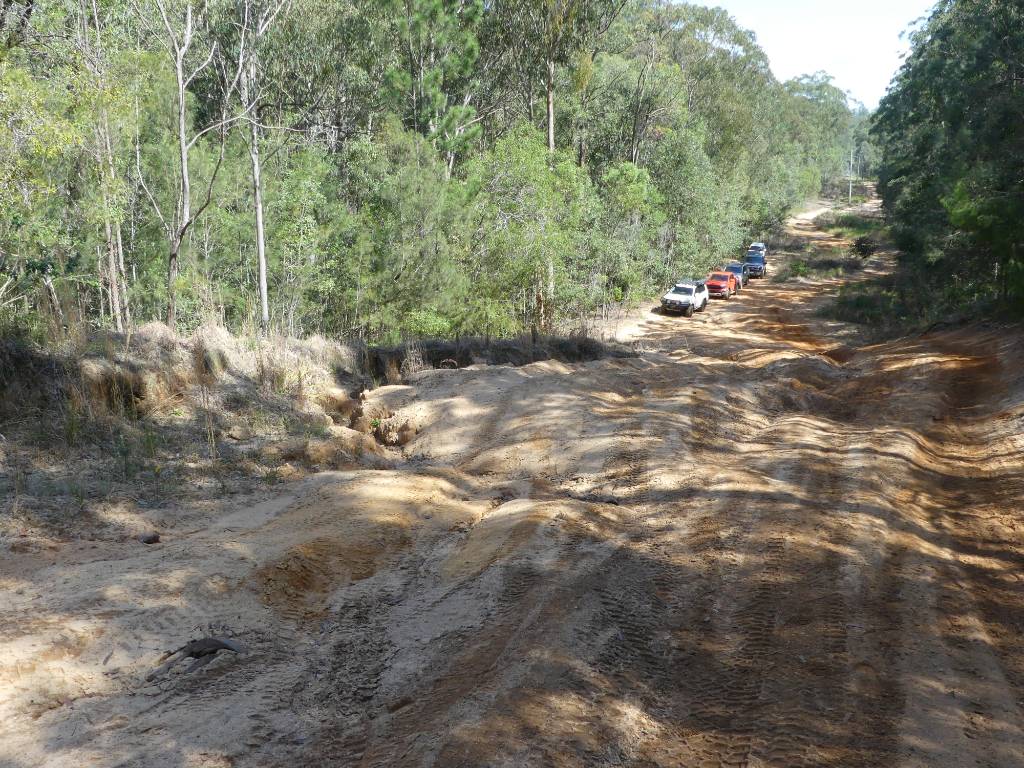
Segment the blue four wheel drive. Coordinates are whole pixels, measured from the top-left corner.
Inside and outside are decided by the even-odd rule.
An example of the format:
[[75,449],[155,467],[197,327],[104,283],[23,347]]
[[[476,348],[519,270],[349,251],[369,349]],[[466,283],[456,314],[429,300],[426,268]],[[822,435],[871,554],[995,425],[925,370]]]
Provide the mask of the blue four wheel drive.
[[760,242],[755,242],[750,245],[745,257],[744,262],[749,268],[750,277],[755,277],[762,278],[767,275],[768,253],[766,245]]
[[749,269],[750,277],[764,277],[766,273],[766,264],[763,254],[755,252],[747,252],[744,263]]

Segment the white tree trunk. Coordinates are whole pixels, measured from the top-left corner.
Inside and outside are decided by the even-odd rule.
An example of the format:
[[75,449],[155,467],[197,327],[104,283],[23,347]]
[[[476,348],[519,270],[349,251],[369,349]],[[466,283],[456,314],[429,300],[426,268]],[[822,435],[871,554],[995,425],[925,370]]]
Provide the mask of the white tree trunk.
[[186,93],[184,67],[184,50],[176,55],[175,68],[177,87],[177,122],[180,181],[180,195],[176,219],[172,225],[168,263],[166,324],[172,329],[176,327],[176,285],[179,272],[179,259],[180,249],[186,226],[191,217],[191,196]]
[[[116,259],[116,269],[114,278],[118,283],[121,310],[125,327],[130,329],[131,323],[131,315],[127,281],[124,263],[124,251],[121,220],[114,220],[111,225],[113,232],[113,243]],[[104,109],[103,117],[103,140],[107,166],[108,177],[112,185],[116,182],[117,177],[108,115]]]
[[126,328],[130,330],[132,326],[132,320],[128,290],[128,284],[125,267],[124,258],[124,249],[121,226],[119,222],[115,229],[115,237],[117,253],[117,262],[121,288],[122,309]]
[[554,88],[555,62],[550,58],[546,63],[546,78],[545,82],[546,90],[547,143],[549,152],[555,152],[555,125],[554,102]]
[[[116,247],[114,239],[112,226],[108,215],[104,221],[107,244],[107,260],[108,290],[112,317],[114,321],[116,331],[120,333],[124,331],[120,293],[120,282],[117,262]],[[105,208],[108,201],[104,200]]]
[[[260,321],[261,329],[264,334],[269,333],[269,304],[264,213],[262,194],[260,145],[261,131],[257,117],[254,113],[250,118],[249,154],[251,163],[252,182],[254,199],[255,233],[258,268],[258,286],[260,305]],[[254,106],[249,100],[256,97],[252,90],[256,76],[257,64],[255,51],[250,57],[241,82],[241,95],[244,107],[248,110]]]
[[265,244],[264,208],[262,197],[261,170],[261,160],[259,150],[259,129],[255,122],[252,124],[250,152],[254,198],[254,202],[259,291],[261,318],[261,326],[264,333],[269,333],[269,304],[266,251]]

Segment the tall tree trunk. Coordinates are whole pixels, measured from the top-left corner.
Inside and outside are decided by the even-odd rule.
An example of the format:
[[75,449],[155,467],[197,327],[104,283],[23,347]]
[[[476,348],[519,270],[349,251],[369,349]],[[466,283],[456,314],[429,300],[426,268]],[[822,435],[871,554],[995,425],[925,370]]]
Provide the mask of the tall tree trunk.
[[546,321],[544,326],[548,331],[553,327],[552,316],[555,304],[555,269],[553,257],[549,252],[547,259],[547,287],[546,304],[547,310]]
[[[43,273],[43,281],[49,299],[53,309],[62,328],[65,323],[64,314],[49,271]],[[102,302],[102,288],[101,290],[101,304]]]
[[[121,310],[126,328],[131,326],[131,315],[128,294],[128,289],[124,263],[124,248],[123,243],[121,221],[116,219],[110,225],[113,232],[112,243],[115,249],[116,261],[116,270],[113,270],[113,277],[119,284],[118,289]],[[114,156],[109,125],[109,116],[104,108],[102,116],[102,140],[108,175],[111,185],[116,182],[117,176],[114,160]]]
[[555,63],[553,59],[548,59],[546,63],[546,76],[545,80],[546,100],[547,138],[548,150],[553,153],[555,150],[555,125],[554,102],[554,87]]
[[115,325],[115,329],[120,333],[124,331],[120,293],[120,281],[117,263],[116,248],[111,223],[108,215],[104,221],[107,244],[107,260],[108,290],[110,302],[111,314]]
[[179,272],[179,261],[180,241],[175,241],[171,246],[168,259],[168,269],[167,273],[168,293],[166,312],[166,322],[169,327],[176,328],[176,298],[175,287]]
[[[107,249],[104,268],[104,259],[98,252],[98,270],[101,276],[106,272],[111,313],[116,330],[123,333],[129,316],[126,286],[123,279],[123,249],[120,221],[112,215],[109,194],[117,186],[117,174],[112,143],[109,116],[105,102],[101,102],[97,121],[94,130],[96,145],[96,160],[101,181],[102,197],[104,209],[104,228]],[[80,43],[90,70],[96,78],[99,90],[102,94],[106,89],[106,65],[102,40],[102,23],[96,0],[87,5],[83,0],[79,4],[80,18]],[[90,39],[89,24],[91,16],[94,40]]]
[[530,124],[536,126],[535,103],[535,93],[532,75],[526,79],[525,86],[525,98],[527,107],[528,119]]
[[[106,304],[104,290],[104,282],[102,278],[102,267],[99,271],[100,279],[97,284],[97,289],[99,304],[99,316],[101,324],[106,318]],[[102,252],[99,246],[97,246],[97,263],[101,265],[103,261]],[[47,289],[51,289],[51,284],[47,284]]]
[[189,151],[187,135],[187,109],[184,68],[184,52],[179,52],[175,61],[177,82],[178,134],[180,174],[180,200],[177,220],[173,224],[168,261],[168,271],[166,322],[171,329],[176,329],[176,284],[179,273],[179,258],[181,243],[191,217],[191,198],[189,160]]
[[253,184],[257,255],[258,263],[258,274],[261,320],[261,328],[265,334],[269,332],[269,306],[266,249],[265,243],[264,207],[262,197],[261,172],[261,160],[259,150],[259,126],[253,121],[251,131],[250,157],[252,166],[252,180]]
[[[260,143],[261,133],[257,115],[254,111],[250,121],[249,153],[251,162],[252,183],[254,198],[255,232],[258,267],[258,287],[260,303],[260,321],[261,329],[264,334],[269,333],[269,305],[265,237],[264,210],[262,196]],[[245,69],[241,84],[241,95],[245,108],[250,106],[249,98],[256,98],[251,89],[255,79],[257,63],[253,52]]]
[[[182,243],[194,221],[211,202],[213,189],[224,155],[227,121],[225,112],[221,114],[219,121],[196,133],[190,140],[188,132],[187,87],[197,76],[212,65],[217,49],[215,44],[211,45],[208,55],[190,74],[186,75],[185,62],[195,41],[195,30],[193,14],[193,0],[184,0],[180,25],[172,23],[165,0],[155,0],[166,34],[164,44],[171,54],[177,89],[176,93],[179,185],[179,194],[173,214],[165,217],[144,183],[140,167],[139,174],[140,181],[165,229],[168,241],[166,322],[172,329],[176,328],[177,314],[176,290],[180,267],[179,261]],[[220,130],[220,154],[209,178],[205,193],[205,199],[193,215],[192,209],[189,152],[191,147],[204,135],[215,128]],[[231,103],[238,76],[237,72],[221,96],[224,105]],[[138,140],[136,154],[138,164]]]
[[117,258],[118,274],[120,279],[121,289],[122,309],[126,328],[130,330],[132,326],[132,322],[129,297],[128,292],[128,284],[125,267],[124,256],[124,250],[121,225],[118,223],[115,229],[115,237],[117,253]]

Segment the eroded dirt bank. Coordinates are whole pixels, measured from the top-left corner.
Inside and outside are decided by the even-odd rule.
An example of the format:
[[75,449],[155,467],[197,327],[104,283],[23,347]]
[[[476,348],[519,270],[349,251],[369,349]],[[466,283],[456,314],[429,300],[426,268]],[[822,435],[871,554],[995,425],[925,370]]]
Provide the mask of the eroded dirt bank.
[[[257,505],[215,509],[201,525],[195,512],[151,548],[87,541],[50,553],[5,553],[0,568],[0,765],[7,766],[752,766],[1021,766],[1024,759],[1024,334],[1014,327],[975,327],[864,347],[850,328],[820,320],[814,312],[840,280],[772,284],[768,280],[690,320],[649,315],[638,329],[645,354],[635,359],[424,373],[409,387],[383,387],[372,398],[422,428],[395,468],[318,474]],[[161,653],[210,630],[244,641],[246,654],[223,653],[195,674],[176,670],[147,683]],[[793,224],[795,236],[822,238],[806,218]]]

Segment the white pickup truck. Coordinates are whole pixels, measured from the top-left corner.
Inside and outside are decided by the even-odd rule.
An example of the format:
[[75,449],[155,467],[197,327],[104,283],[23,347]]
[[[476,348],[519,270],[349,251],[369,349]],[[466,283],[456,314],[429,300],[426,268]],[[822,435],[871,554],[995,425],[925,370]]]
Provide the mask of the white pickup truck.
[[709,293],[707,287],[703,281],[695,280],[677,282],[661,299],[661,308],[663,313],[675,313],[682,314],[687,317],[691,317],[695,311],[701,312],[706,308],[709,302]]

